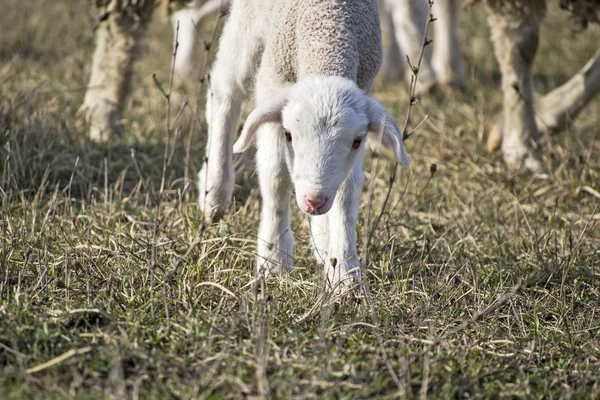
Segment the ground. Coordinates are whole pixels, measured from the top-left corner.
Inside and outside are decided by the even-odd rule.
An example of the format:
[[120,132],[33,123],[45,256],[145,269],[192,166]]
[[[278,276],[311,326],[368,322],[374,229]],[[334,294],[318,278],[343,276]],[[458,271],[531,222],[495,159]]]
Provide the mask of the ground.
[[[86,123],[76,112],[83,98],[92,50],[94,21],[88,15],[85,1],[54,2],[6,0],[0,18],[0,397],[7,399],[40,398],[403,398],[600,398],[600,140],[600,103],[597,99],[564,134],[543,138],[551,173],[546,177],[508,174],[499,156],[485,154],[484,137],[501,103],[498,72],[481,6],[461,13],[460,36],[469,76],[467,89],[439,91],[423,97],[412,113],[410,127],[416,127],[427,114],[430,118],[405,142],[413,168],[399,171],[390,189],[391,161],[369,155],[365,161],[366,181],[358,228],[366,291],[335,299],[325,294],[321,270],[310,250],[307,218],[293,205],[296,269],[292,274],[257,283],[253,271],[260,202],[251,153],[238,157],[234,213],[217,224],[204,226],[196,201],[194,177],[200,165],[205,134],[202,97],[197,97],[196,83],[175,82],[171,117],[173,121],[185,95],[190,102],[168,136],[166,102],[153,82],[152,72],[167,91],[171,60],[169,27],[159,18],[153,23],[135,78],[122,136],[100,145],[86,139]],[[570,20],[553,4],[544,25],[535,74],[536,91],[543,94],[566,80],[598,49],[600,30],[596,27],[574,34]],[[405,120],[409,95],[405,85],[376,82],[374,93],[401,123]],[[202,40],[210,42],[213,20],[202,31]]]

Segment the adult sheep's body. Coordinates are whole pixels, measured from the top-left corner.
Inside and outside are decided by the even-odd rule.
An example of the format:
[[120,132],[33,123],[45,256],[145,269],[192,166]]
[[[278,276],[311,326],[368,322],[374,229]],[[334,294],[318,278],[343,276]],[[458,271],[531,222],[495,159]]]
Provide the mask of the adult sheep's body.
[[[360,279],[356,242],[356,224],[363,179],[362,162],[366,132],[381,131],[392,144],[399,163],[408,165],[399,128],[381,105],[368,95],[383,58],[377,0],[234,0],[221,38],[217,57],[212,69],[206,112],[209,134],[204,165],[199,175],[200,206],[208,217],[217,217],[226,210],[231,200],[234,184],[233,151],[244,151],[256,137],[258,173],[263,204],[257,243],[257,272],[262,275],[291,268],[293,264],[289,209],[292,194],[295,190],[298,206],[311,217],[312,235],[317,258],[325,262],[328,281],[334,286],[351,278]],[[234,131],[242,103],[253,80],[257,106],[247,119],[238,142],[233,146]]]

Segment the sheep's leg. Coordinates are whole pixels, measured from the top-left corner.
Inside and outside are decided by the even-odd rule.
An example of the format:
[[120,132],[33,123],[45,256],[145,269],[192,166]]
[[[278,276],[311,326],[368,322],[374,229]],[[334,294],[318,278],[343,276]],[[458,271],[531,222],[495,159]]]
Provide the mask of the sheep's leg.
[[310,216],[311,237],[311,241],[316,259],[320,264],[324,263],[327,258],[327,252],[329,249],[329,230],[328,215],[322,215],[318,216]]
[[[556,133],[565,129],[600,91],[600,49],[585,66],[568,81],[536,101],[536,118],[538,130],[542,133]],[[502,143],[502,133],[504,129],[503,114],[499,113],[488,137],[487,148],[489,152],[497,151]]]
[[[401,48],[406,53],[402,54],[403,63],[406,63],[405,55],[408,55],[411,65],[417,66],[422,47],[424,33],[428,15],[427,5],[424,1],[406,0],[385,0],[387,12],[390,14],[396,41],[399,45],[399,52]],[[422,93],[427,92],[436,82],[435,73],[431,63],[430,51],[426,51],[423,58],[419,72],[417,88],[417,92]],[[405,78],[410,84],[413,72],[409,68],[405,68]]]
[[90,80],[80,112],[90,119],[90,137],[95,140],[107,139],[109,135],[117,131],[129,90],[133,64],[143,34],[151,17],[154,7],[154,1],[134,1],[125,2],[118,0],[111,0],[106,6],[99,8],[99,13],[102,17],[95,34],[96,40],[96,47],[93,57]]
[[204,18],[210,15],[215,14],[218,12],[225,12],[229,9],[230,5],[230,0],[211,0],[206,2],[199,8],[195,11],[194,16],[194,21],[198,26]]
[[443,85],[456,86],[462,87],[466,85],[466,78],[456,30],[457,22],[457,0],[436,0],[433,12],[434,15],[437,19],[433,25],[434,29],[433,56],[432,65],[439,83]]
[[197,33],[194,18],[196,10],[189,8],[184,8],[174,13],[171,17],[171,21],[174,32],[174,34],[178,34],[177,39],[179,43],[174,66],[176,74],[180,77],[185,79],[194,77],[194,73],[197,70],[195,60],[196,53],[195,49]]
[[179,46],[176,59],[175,67],[175,71],[180,77],[187,78],[194,78],[194,73],[196,73],[196,43],[198,34],[197,29],[202,23],[203,19],[218,12],[225,12],[229,7],[229,0],[211,0],[206,2],[199,8],[193,4],[186,7],[174,13],[171,17],[172,25],[175,33],[177,28],[177,23],[179,23]]
[[536,104],[538,113],[537,118],[539,131],[560,131],[566,128],[567,125],[572,122],[585,107],[600,91],[600,49],[586,64],[583,68],[579,71],[568,81],[543,97]]
[[263,123],[256,134],[257,150],[257,164],[262,202],[261,220],[257,240],[257,275],[266,276],[291,270],[293,266],[293,237],[290,225],[290,201],[293,188],[285,161],[285,146],[281,125],[277,123]]
[[407,65],[404,55],[399,43],[397,42],[395,34],[395,27],[391,12],[385,12],[384,17],[387,22],[387,48],[384,54],[385,54],[381,71],[384,81],[388,83],[396,81],[405,75],[405,72]]
[[234,187],[235,174],[233,166],[233,138],[242,103],[246,94],[245,88],[249,87],[254,74],[261,46],[258,38],[246,24],[254,20],[251,16],[243,16],[248,11],[241,3],[240,6],[232,9],[232,13],[223,31],[220,42],[220,49],[212,69],[210,85],[207,95],[206,117],[208,124],[208,140],[202,169],[199,174],[199,204],[207,220],[214,221],[224,214],[231,201]]
[[329,250],[325,268],[325,274],[329,289],[338,290],[355,280],[360,283],[360,265],[356,245],[356,228],[361,190],[364,179],[362,169],[362,156],[359,156],[352,170],[338,191],[334,204],[328,214],[329,222]]
[[502,74],[502,81],[504,117],[504,125],[502,149],[504,158],[508,167],[512,169],[519,169],[523,167],[536,172],[542,171],[545,167],[539,155],[538,142],[538,132],[535,119],[532,77],[532,65],[538,47],[539,27],[544,8],[545,1],[536,1],[526,5],[508,3],[502,0],[488,0],[487,5],[489,22],[496,55]]

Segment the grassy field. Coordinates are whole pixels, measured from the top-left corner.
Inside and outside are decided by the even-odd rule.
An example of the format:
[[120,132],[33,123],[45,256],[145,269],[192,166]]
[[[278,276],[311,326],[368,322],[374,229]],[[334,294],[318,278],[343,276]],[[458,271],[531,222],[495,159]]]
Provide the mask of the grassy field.
[[[200,164],[205,136],[204,124],[195,123],[194,108],[204,106],[193,85],[175,84],[179,99],[186,95],[189,101],[178,131],[167,144],[165,101],[152,82],[152,72],[166,87],[170,68],[170,28],[159,18],[153,25],[136,76],[122,137],[101,145],[87,140],[85,122],[75,114],[83,98],[93,46],[92,20],[87,16],[86,2],[72,0],[57,2],[5,0],[0,24],[0,398],[220,398],[600,398],[600,151],[600,102],[596,99],[565,134],[543,138],[551,172],[546,178],[508,175],[499,156],[484,153],[486,130],[500,106],[499,76],[481,7],[461,13],[460,35],[469,73],[468,89],[440,91],[424,97],[412,113],[412,127],[429,114],[429,120],[406,143],[413,169],[400,171],[384,211],[382,206],[389,189],[390,161],[365,159],[366,186],[373,184],[370,218],[366,187],[358,225],[359,251],[367,257],[364,273],[369,293],[336,298],[324,294],[322,273],[311,254],[307,218],[293,205],[296,269],[291,275],[256,283],[253,272],[260,199],[251,153],[235,159],[238,171],[234,213],[215,225],[203,226],[192,179]],[[542,30],[543,39],[536,63],[535,88],[541,94],[565,81],[597,50],[600,34],[598,26],[575,36],[564,14],[552,8]],[[405,84],[384,85],[378,81],[373,92],[400,122],[406,117],[408,93]],[[166,145],[169,154],[164,191],[160,191]],[[366,249],[364,243],[378,215],[382,217]],[[203,37],[209,41],[211,26],[207,26]]]

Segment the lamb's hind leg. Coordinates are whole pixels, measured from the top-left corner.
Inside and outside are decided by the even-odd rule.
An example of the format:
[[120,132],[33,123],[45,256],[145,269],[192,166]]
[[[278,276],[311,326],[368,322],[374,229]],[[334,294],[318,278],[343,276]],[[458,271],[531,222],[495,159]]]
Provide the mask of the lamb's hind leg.
[[197,64],[196,44],[199,34],[197,31],[205,18],[211,15],[226,11],[229,7],[229,0],[210,0],[198,7],[198,1],[193,2],[175,13],[171,17],[171,21],[175,34],[179,23],[179,35],[178,39],[179,43],[175,65],[175,71],[181,78],[195,78],[198,73]]
[[234,132],[238,119],[242,102],[246,95],[246,91],[254,75],[261,47],[260,39],[253,31],[253,26],[247,26],[255,20],[249,13],[253,11],[242,1],[232,8],[231,14],[221,36],[219,52],[212,69],[209,89],[207,95],[206,117],[208,124],[208,139],[203,166],[199,174],[199,204],[207,220],[214,221],[221,217],[230,205],[234,188],[233,147]]
[[329,228],[328,215],[322,215],[318,216],[310,216],[311,240],[315,257],[319,264],[323,264],[328,258],[327,254],[329,250]]
[[118,130],[123,110],[129,90],[134,60],[142,37],[150,19],[155,6],[153,1],[143,1],[125,2],[117,0],[110,0],[105,6],[99,7],[97,11],[100,16],[100,21],[95,34],[96,46],[93,57],[90,80],[80,112],[89,118],[90,128],[90,137],[95,140],[105,140],[113,133]]
[[502,74],[502,81],[504,117],[504,125],[502,147],[503,155],[508,168],[517,169],[525,168],[532,171],[539,172],[545,168],[539,153],[538,144],[538,132],[535,119],[534,102],[532,78],[532,67],[538,45],[539,33],[539,26],[545,10],[545,1],[539,0],[524,3],[499,0],[487,0],[488,19],[491,29],[496,55]]

